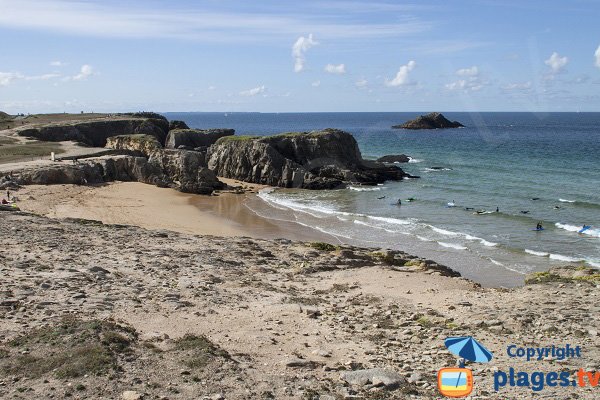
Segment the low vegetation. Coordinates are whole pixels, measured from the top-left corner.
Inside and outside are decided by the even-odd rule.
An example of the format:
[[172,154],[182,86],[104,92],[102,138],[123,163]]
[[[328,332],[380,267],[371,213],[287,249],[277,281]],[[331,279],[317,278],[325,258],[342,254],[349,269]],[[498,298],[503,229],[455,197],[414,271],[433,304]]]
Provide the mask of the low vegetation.
[[9,342],[2,352],[5,356],[0,358],[0,374],[36,378],[51,372],[58,378],[73,378],[85,375],[101,375],[117,369],[117,359],[119,354],[130,352],[130,347],[137,337],[133,329],[111,321],[95,320],[88,321],[67,317],[56,325],[37,329],[27,333]]
[[219,358],[224,359],[230,359],[230,356],[227,352],[216,345],[203,335],[199,335],[186,334],[186,335],[175,341],[175,350],[183,351],[188,354],[184,359],[184,363],[188,368],[195,369],[201,369],[207,366],[212,361]]
[[51,153],[60,154],[64,152],[64,151],[61,145],[57,143],[36,141],[22,142],[9,137],[0,137],[0,163],[5,163],[12,162],[33,160],[45,157],[49,158]]
[[330,251],[328,252],[334,251],[338,249],[339,248],[331,244],[322,242],[312,242],[311,244],[310,242],[310,247],[322,251]]

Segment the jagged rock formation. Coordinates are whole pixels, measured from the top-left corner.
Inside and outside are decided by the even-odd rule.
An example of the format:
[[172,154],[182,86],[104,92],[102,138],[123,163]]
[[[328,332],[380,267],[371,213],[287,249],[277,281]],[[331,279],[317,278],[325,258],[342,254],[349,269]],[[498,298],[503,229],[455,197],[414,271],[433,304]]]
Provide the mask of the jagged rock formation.
[[14,171],[10,180],[19,185],[39,184],[43,185],[58,184],[95,184],[113,181],[136,181],[156,185],[162,187],[171,187],[183,192],[201,194],[210,194],[214,190],[223,188],[224,184],[218,180],[214,173],[205,167],[203,158],[200,153],[194,152],[165,150],[156,153],[149,158],[126,155],[97,157],[81,160],[76,163],[71,164],[64,162],[37,168],[30,168],[19,171]]
[[220,139],[217,143],[209,148],[207,156],[208,167],[215,171],[217,175],[249,182],[284,187],[293,187],[311,189],[331,189],[345,186],[349,182],[363,184],[374,184],[389,180],[400,180],[406,175],[401,169],[376,162],[363,160],[356,142],[352,135],[344,131],[332,129],[307,133],[288,133],[266,137],[233,136]]
[[176,129],[169,131],[165,144],[166,148],[176,149],[182,147],[192,149],[202,147],[207,147],[217,142],[217,140],[223,137],[234,135],[235,131],[232,129],[209,129],[205,130],[193,129]]
[[177,120],[173,120],[169,122],[169,131],[176,129],[189,129],[189,126],[183,121]]
[[391,163],[407,163],[410,161],[410,157],[404,154],[399,154],[401,155],[386,155],[381,157],[377,159],[378,162]]
[[147,135],[140,134],[136,135],[120,135],[107,138],[106,147],[117,150],[126,150],[139,153],[147,157],[149,157],[157,151],[161,151],[163,147],[153,135]]
[[46,141],[76,141],[90,146],[99,147],[105,147],[108,138],[113,136],[138,134],[151,135],[157,138],[160,143],[164,143],[169,127],[168,121],[164,118],[145,118],[132,116],[109,119],[103,119],[81,122],[49,124],[40,127],[20,129],[17,133],[21,136],[32,137],[39,140]]
[[463,127],[465,126],[456,121],[451,121],[444,117],[441,113],[434,112],[426,115],[422,115],[413,120],[408,121],[404,124],[391,126],[395,129],[410,129],[414,130],[427,129],[437,129],[454,128]]

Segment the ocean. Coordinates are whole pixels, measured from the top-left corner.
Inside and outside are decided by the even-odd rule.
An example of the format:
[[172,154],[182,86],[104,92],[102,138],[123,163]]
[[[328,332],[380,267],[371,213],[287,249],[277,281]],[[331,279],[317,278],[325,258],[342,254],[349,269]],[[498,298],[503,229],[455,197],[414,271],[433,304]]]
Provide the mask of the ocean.
[[[165,113],[167,118],[184,120],[192,128],[234,128],[237,134],[268,135],[293,131],[307,131],[332,127],[354,134],[364,158],[372,159],[389,154],[408,154],[412,162],[398,165],[406,171],[421,178],[387,183],[374,187],[350,187],[344,190],[314,191],[286,189],[260,192],[259,198],[245,204],[258,214],[270,219],[292,221],[333,235],[341,242],[364,246],[394,248],[435,260],[459,271],[464,276],[488,285],[511,286],[522,284],[525,273],[548,270],[552,265],[573,264],[600,267],[600,113],[444,113],[445,117],[464,123],[465,128],[444,130],[420,131],[395,130],[390,127],[415,117],[422,113]],[[544,231],[534,231],[538,222],[543,223]],[[582,233],[577,233],[584,225],[592,226]],[[401,207],[394,204],[399,198],[403,201]]]

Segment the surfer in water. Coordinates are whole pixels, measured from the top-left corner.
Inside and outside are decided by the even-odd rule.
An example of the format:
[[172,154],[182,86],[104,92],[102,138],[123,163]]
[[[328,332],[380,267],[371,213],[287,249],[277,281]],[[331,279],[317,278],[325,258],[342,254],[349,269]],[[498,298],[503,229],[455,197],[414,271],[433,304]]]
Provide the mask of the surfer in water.
[[398,199],[397,203],[396,204],[397,206],[401,206],[402,204],[401,199]]
[[542,223],[540,222],[538,222],[536,226],[536,230],[542,230],[544,229]]

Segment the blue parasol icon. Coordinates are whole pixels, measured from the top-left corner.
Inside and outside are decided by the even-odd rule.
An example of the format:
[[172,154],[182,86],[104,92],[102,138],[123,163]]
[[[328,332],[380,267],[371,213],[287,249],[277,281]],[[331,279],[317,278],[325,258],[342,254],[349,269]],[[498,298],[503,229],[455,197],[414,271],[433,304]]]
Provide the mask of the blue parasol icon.
[[485,363],[490,361],[493,357],[491,352],[471,336],[466,336],[462,337],[449,337],[443,342],[449,351],[456,355],[472,362],[478,362]]

